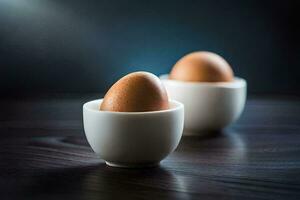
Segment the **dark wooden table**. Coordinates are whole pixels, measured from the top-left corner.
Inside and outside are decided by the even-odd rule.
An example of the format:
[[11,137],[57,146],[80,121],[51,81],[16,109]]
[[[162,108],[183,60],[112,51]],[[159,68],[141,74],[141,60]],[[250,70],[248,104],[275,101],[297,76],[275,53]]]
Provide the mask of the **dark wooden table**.
[[239,121],[225,130],[209,138],[191,137],[184,137],[176,151],[163,161],[159,167],[143,169],[122,169],[109,167],[93,153],[86,141],[82,126],[82,103],[97,97],[92,95],[78,97],[70,95],[50,95],[41,97],[11,98],[0,99],[0,199],[124,199],[133,198],[146,199],[300,199],[300,104],[299,97],[288,98],[264,97],[249,99],[245,110]]

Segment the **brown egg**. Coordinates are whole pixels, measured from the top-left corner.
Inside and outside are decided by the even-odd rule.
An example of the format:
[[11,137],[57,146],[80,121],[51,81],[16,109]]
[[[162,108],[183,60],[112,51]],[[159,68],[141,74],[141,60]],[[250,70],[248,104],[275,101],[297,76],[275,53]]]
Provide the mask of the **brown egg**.
[[233,72],[229,64],[220,56],[214,53],[202,51],[194,52],[187,55],[183,57],[176,63],[171,71],[169,78],[170,79],[178,80],[182,81],[203,82],[227,82],[232,81],[234,77]]
[[164,110],[169,108],[169,103],[167,93],[159,78],[153,74],[146,72],[135,72],[127,75],[123,77],[119,80],[110,88],[106,94],[100,107],[100,110],[106,111],[125,112],[138,112],[153,111]]

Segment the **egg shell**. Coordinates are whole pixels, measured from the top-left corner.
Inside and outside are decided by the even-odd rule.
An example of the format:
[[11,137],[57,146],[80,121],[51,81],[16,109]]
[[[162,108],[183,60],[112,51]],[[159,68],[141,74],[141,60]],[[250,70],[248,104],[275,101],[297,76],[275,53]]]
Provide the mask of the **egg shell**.
[[233,80],[234,78],[233,72],[230,66],[225,59],[215,53],[203,51],[194,52],[187,55],[181,58],[174,66],[171,71],[169,78],[171,79],[183,81],[200,82],[228,82]]
[[153,111],[164,110],[169,108],[169,103],[167,94],[166,90],[158,77],[153,74],[146,72],[135,72],[127,75],[123,77],[119,80],[108,90],[100,107],[100,110],[104,111],[125,112],[140,112]]

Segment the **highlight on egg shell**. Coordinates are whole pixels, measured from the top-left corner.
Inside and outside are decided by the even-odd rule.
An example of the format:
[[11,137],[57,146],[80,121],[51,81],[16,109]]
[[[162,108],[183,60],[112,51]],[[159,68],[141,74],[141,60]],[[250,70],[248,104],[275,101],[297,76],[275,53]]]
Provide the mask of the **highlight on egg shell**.
[[197,51],[199,52],[194,52],[186,55],[179,60],[173,67],[170,73],[169,78],[170,79],[182,81],[199,82],[229,82],[234,80],[234,75],[231,67],[225,59],[218,55],[214,53],[205,51]]
[[142,71],[140,72],[134,72],[127,75],[118,80],[108,91],[105,96],[100,106],[100,110],[104,111],[123,112],[141,112],[154,111],[165,110],[169,108],[169,102],[166,90],[158,77],[151,73]]

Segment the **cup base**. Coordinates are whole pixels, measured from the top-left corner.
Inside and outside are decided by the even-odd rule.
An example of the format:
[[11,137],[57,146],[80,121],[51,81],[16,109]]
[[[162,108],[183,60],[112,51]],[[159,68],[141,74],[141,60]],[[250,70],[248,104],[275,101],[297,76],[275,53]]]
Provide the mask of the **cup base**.
[[158,163],[147,163],[143,164],[145,163],[141,164],[128,164],[118,163],[105,161],[106,165],[110,166],[111,167],[126,168],[144,168],[155,167],[159,165],[159,161]]

